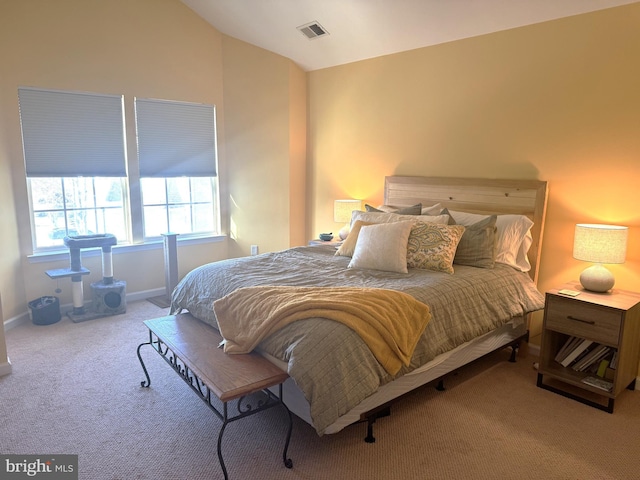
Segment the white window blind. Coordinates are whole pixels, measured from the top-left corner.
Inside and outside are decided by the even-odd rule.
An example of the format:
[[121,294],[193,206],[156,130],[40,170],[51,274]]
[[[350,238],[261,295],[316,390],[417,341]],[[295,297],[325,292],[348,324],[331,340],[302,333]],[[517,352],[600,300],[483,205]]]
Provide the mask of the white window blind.
[[211,177],[216,176],[216,152],[215,107],[211,105],[139,98],[135,102],[138,153],[140,173],[140,177],[169,177],[186,176],[193,177],[204,176]]
[[123,96],[49,90],[26,87],[20,87],[18,91],[26,172],[28,177],[54,177],[79,176],[126,177],[126,159],[124,133]]

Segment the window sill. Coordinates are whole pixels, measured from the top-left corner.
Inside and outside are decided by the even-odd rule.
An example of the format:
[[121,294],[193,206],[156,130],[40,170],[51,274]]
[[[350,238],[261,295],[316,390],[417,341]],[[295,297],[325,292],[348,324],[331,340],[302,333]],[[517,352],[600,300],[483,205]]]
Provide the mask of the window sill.
[[[150,250],[163,249],[164,243],[161,238],[156,241],[148,241],[144,243],[138,244],[115,245],[112,249],[113,254],[136,252]],[[50,262],[68,259],[69,255],[69,250],[65,248],[64,250],[59,250],[35,253],[27,256],[29,263],[39,263]],[[197,237],[193,237],[180,239],[178,235],[177,240],[179,246],[184,246],[211,243],[218,243],[223,241],[228,237],[225,235],[215,235],[217,236]],[[102,253],[102,248],[98,247],[94,248],[82,249],[81,255],[84,257],[100,256]]]

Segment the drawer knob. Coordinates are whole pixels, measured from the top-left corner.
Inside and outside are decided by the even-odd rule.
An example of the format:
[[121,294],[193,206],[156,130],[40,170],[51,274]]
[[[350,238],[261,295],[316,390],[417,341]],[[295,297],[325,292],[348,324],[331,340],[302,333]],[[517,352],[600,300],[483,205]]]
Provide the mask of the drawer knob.
[[570,315],[566,317],[570,320],[576,321],[592,325],[595,325],[596,322],[592,320],[587,320],[581,319]]

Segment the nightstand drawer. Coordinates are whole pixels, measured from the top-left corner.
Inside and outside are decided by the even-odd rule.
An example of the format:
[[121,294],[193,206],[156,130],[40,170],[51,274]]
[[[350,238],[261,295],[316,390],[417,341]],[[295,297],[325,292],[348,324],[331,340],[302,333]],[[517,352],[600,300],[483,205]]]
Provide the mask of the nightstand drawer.
[[545,321],[545,328],[560,331],[571,335],[590,339],[597,342],[617,346],[619,342],[622,318],[622,313],[617,310],[612,310],[605,307],[597,307],[592,304],[583,304],[579,301],[572,299],[566,299],[551,295],[548,299]]

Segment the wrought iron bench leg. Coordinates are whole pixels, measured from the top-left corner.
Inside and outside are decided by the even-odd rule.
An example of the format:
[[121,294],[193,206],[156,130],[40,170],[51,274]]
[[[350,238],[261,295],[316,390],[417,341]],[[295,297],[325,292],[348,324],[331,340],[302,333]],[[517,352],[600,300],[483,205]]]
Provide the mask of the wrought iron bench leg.
[[228,423],[228,413],[227,411],[228,409],[226,401],[223,405],[223,423],[221,427],[218,435],[217,448],[217,452],[220,465],[224,475],[224,479],[228,480],[228,475],[226,467],[223,459],[222,452],[222,437],[224,433],[226,427]]
[[151,331],[149,334],[149,342],[141,343],[137,348],[137,355],[143,370],[146,377],[146,381],[142,381],[140,382],[142,387],[148,388],[150,385],[150,377],[147,370],[143,360],[141,356],[140,351],[141,347],[145,345],[152,345],[153,341]]
[[[224,402],[221,418],[223,422],[218,434],[217,449],[217,453],[220,465],[224,475],[224,479],[228,480],[228,474],[225,463],[223,459],[222,448],[222,438],[226,428],[229,423],[247,415],[247,414],[236,417],[229,418],[228,413],[228,403]],[[289,422],[285,445],[283,452],[283,462],[286,468],[292,469],[293,465],[293,461],[288,457],[288,449],[292,433],[293,421],[291,412],[283,401],[283,387],[281,383],[279,386],[279,402],[287,412]],[[271,398],[275,398],[271,392],[270,394]]]
[[293,424],[292,416],[291,412],[288,407],[284,404],[283,399],[283,384],[279,384],[279,394],[280,402],[286,411],[288,416],[289,422],[287,435],[283,452],[283,460],[285,467],[290,469],[293,467],[293,463],[291,459],[287,455],[291,437]]

